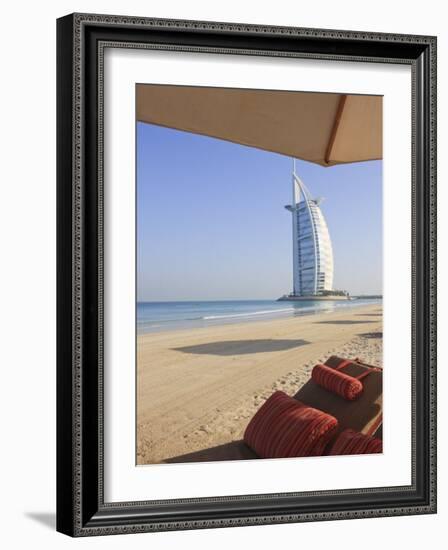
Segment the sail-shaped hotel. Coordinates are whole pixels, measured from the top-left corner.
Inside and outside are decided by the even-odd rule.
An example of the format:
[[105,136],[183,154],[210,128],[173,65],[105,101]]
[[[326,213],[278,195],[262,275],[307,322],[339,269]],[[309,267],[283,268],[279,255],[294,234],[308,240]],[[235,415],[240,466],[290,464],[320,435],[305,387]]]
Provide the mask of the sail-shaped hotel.
[[321,199],[313,199],[308,190],[296,173],[294,164],[292,179],[292,204],[284,207],[292,213],[293,247],[293,292],[280,298],[280,300],[327,299],[347,299],[347,292],[333,290],[333,279],[334,269],[332,245],[328,228],[320,207]]

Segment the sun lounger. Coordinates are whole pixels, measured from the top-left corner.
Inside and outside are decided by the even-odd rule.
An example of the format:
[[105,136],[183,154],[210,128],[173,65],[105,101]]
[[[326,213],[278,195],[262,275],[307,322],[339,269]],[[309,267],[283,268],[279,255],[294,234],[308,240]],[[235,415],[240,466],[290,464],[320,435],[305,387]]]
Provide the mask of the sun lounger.
[[[368,435],[377,435],[382,422],[382,369],[375,369],[362,379],[364,389],[360,397],[353,401],[348,401],[337,395],[332,393],[318,385],[311,379],[295,394],[294,398],[315,408],[320,409],[337,418],[339,423],[338,433],[348,428]],[[362,374],[372,366],[353,361],[344,369],[344,373],[355,377]],[[332,355],[324,364],[329,367],[335,369],[344,359]]]
[[369,436],[353,430],[348,429],[343,431],[342,431],[329,447],[326,454],[333,455],[365,454],[382,453],[382,440],[376,437]]
[[[352,401],[346,399],[323,388],[311,379],[292,397],[300,402],[329,414],[338,420],[338,426],[326,448],[325,454],[329,454],[337,438],[346,430],[350,430],[381,439],[382,435],[382,369],[374,368],[359,361],[355,360],[344,367],[344,373],[354,377],[358,377],[370,369],[369,374],[362,378],[363,390],[360,396]],[[214,461],[243,460],[260,458],[254,451],[247,446],[243,440],[239,440],[168,459],[164,462],[172,463],[181,462],[199,462]],[[335,369],[345,360],[336,356],[332,356],[325,362],[326,366]]]

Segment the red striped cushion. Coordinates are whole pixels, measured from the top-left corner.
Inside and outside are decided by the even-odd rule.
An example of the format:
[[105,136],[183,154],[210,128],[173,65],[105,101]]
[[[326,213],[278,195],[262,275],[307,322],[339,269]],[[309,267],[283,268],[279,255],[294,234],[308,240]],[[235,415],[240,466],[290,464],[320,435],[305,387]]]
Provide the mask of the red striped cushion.
[[311,376],[314,382],[325,389],[342,397],[347,400],[355,400],[363,393],[363,385],[361,381],[340,371],[336,370],[325,365],[318,364],[313,369]]
[[262,405],[250,422],[244,433],[244,441],[250,447],[262,458],[280,458],[322,455],[327,444],[338,424],[336,418],[320,410],[305,405],[282,392],[277,391]]
[[331,449],[328,455],[346,455],[382,453],[382,442],[380,439],[363,434],[350,429],[346,429],[338,436]]

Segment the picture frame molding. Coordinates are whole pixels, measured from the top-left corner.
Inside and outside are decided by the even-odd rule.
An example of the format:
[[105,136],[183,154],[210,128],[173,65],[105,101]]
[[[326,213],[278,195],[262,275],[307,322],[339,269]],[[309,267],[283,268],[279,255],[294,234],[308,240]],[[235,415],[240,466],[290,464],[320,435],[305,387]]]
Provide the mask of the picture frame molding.
[[[57,209],[58,251],[57,448],[57,530],[72,536],[82,536],[250,525],[436,513],[436,37],[424,36],[208,22],[87,14],[72,14],[58,20],[57,27],[57,120]],[[104,503],[103,470],[103,220],[103,105],[104,51],[107,47],[152,49],[209,53],[407,64],[412,68],[412,332],[412,482],[411,486],[197,498],[157,501]]]

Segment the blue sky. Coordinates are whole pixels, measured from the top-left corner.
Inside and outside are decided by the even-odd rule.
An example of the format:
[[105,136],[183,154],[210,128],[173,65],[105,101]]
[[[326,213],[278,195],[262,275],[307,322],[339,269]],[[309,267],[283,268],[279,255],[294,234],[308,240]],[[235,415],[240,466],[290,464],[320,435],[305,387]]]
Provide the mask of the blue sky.
[[[291,216],[283,207],[291,202],[291,158],[225,141],[143,123],[137,123],[137,301],[256,299],[274,299],[292,290],[292,239]],[[334,288],[347,290],[352,294],[382,293],[382,161],[372,161],[325,168],[303,161],[297,161],[297,172],[313,196],[326,197],[321,207],[329,228],[333,246],[335,263]]]

